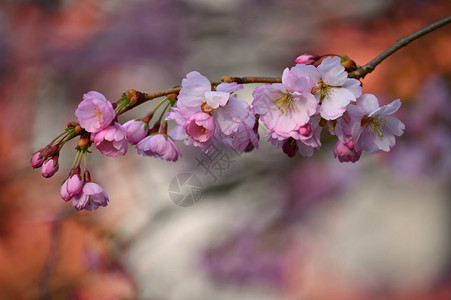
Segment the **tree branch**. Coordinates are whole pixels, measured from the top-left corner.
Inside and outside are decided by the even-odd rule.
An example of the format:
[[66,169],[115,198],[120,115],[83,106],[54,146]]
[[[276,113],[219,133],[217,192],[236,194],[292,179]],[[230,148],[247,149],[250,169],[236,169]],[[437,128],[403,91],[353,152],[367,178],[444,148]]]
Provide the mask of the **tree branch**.
[[[372,72],[381,62],[400,49],[415,40],[451,22],[451,16],[449,16],[423,28],[412,34],[399,39],[396,43],[365,65],[359,67],[348,74],[348,78],[357,78],[357,79],[365,77],[368,73]],[[272,83],[281,83],[281,77],[237,77],[223,76],[220,81],[215,81],[211,82],[212,86],[216,86],[222,82],[235,82],[240,84],[259,83],[269,84]],[[171,94],[178,94],[182,87],[174,87],[174,88],[153,93],[145,93],[137,92],[139,95],[135,101],[122,109],[119,113],[119,115],[141,104],[153,99],[164,96],[167,96]]]
[[451,16],[449,16],[425,27],[412,34],[411,34],[400,39],[389,48],[365,65],[357,68],[357,69],[349,73],[348,77],[357,79],[362,78],[366,75],[374,70],[381,62],[400,49],[415,40],[451,22]]

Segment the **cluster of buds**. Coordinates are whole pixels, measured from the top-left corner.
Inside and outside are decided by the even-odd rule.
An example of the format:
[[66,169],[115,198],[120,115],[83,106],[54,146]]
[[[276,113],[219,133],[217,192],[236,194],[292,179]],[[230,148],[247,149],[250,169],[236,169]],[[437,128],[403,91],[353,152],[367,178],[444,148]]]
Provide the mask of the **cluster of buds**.
[[[197,71],[189,72],[180,87],[161,95],[167,95],[152,111],[140,119],[130,120],[122,124],[117,119],[121,113],[146,101],[144,94],[133,90],[124,93],[119,101],[113,105],[100,92],[92,91],[85,94],[75,113],[78,123],[71,122],[66,130],[47,146],[34,154],[32,160],[32,167],[42,167],[42,176],[51,177],[58,169],[58,155],[63,145],[76,136],[81,136],[74,164],[67,179],[61,187],[61,197],[66,201],[72,200],[72,206],[78,210],[90,210],[107,205],[109,198],[99,185],[91,182],[91,178],[87,165],[87,154],[92,143],[103,154],[110,157],[124,156],[128,150],[129,144],[135,146],[138,154],[175,162],[182,154],[173,140],[181,140],[187,145],[196,146],[207,152],[215,139],[240,152],[248,152],[258,148],[260,136],[258,132],[260,121],[265,125],[267,140],[292,158],[298,153],[304,156],[310,156],[321,147],[321,136],[323,129],[338,138],[333,154],[342,162],[357,162],[363,151],[374,153],[380,150],[388,152],[395,143],[395,137],[403,134],[404,124],[391,115],[402,105],[398,99],[381,108],[375,95],[362,94],[361,81],[349,77],[347,73],[356,68],[356,64],[345,56],[328,55],[324,56],[302,55],[296,59],[296,65],[284,70],[281,78],[270,84],[261,85],[254,90],[252,105],[238,98],[237,91],[243,88],[243,83],[233,77],[215,84]],[[86,157],[85,170],[82,178],[81,167],[82,157]],[[168,133],[168,122],[175,124]],[[149,123],[157,116],[152,128]]]

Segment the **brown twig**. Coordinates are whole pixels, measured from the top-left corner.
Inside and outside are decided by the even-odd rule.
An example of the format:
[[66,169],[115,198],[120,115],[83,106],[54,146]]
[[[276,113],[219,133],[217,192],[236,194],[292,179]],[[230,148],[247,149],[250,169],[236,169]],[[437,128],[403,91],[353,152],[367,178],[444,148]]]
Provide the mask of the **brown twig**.
[[[400,39],[389,48],[368,63],[356,69],[348,74],[348,77],[358,79],[363,77],[374,70],[381,62],[400,49],[415,40],[451,22],[451,16],[449,16],[423,28],[414,33]],[[237,77],[223,76],[220,81],[215,81],[211,82],[212,86],[216,86],[222,82],[235,82],[240,84],[261,83],[267,84],[274,83],[281,83],[281,77]],[[133,103],[126,106],[118,113],[121,114],[141,104],[153,99],[179,93],[182,87],[174,87],[174,88],[153,93],[147,93],[135,92],[140,95]]]
[[363,66],[359,67],[355,70],[349,73],[348,77],[357,79],[362,78],[366,75],[371,72],[384,60],[403,47],[407,45],[417,39],[451,22],[451,16],[449,16],[425,27],[412,34],[411,34],[400,39],[389,48],[369,62]]

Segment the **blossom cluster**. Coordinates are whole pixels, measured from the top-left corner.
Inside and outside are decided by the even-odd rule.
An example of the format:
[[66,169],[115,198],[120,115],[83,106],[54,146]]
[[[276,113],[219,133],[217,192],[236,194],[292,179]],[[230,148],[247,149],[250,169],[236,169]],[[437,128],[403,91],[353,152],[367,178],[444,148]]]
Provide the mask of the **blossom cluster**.
[[[248,152],[259,147],[259,126],[262,122],[266,128],[265,136],[270,143],[281,149],[291,158],[299,152],[302,156],[312,156],[315,149],[319,150],[322,145],[320,137],[324,131],[338,138],[333,152],[340,162],[356,162],[364,151],[371,153],[388,150],[395,145],[395,137],[403,134],[404,124],[392,115],[398,110],[401,104],[399,99],[381,107],[376,96],[362,93],[361,81],[350,78],[340,56],[322,56],[301,55],[294,66],[283,71],[281,79],[275,83],[261,85],[254,90],[251,105],[239,98],[236,92],[244,87],[239,81],[214,83],[195,70],[187,74],[176,93],[168,93],[155,109],[140,119],[134,119],[121,124],[117,118],[123,111],[135,107],[144,94],[131,90],[124,94],[121,100],[112,105],[100,92],[92,91],[85,94],[75,113],[78,122],[70,122],[65,131],[48,145],[33,155],[32,164],[34,168],[41,167],[43,177],[52,177],[58,169],[59,152],[65,143],[75,137],[80,136],[75,161],[68,178],[61,187],[61,197],[66,201],[72,200],[72,205],[78,210],[91,210],[108,204],[108,196],[98,184],[92,183],[87,164],[87,156],[92,143],[103,154],[110,157],[124,156],[128,150],[129,144],[135,146],[138,154],[174,162],[182,155],[174,140],[179,140],[208,152],[213,142],[219,141],[240,152]],[[85,157],[83,180],[81,175],[82,157]],[[153,126],[149,125],[154,116],[158,117]],[[168,133],[168,122],[174,125]]]

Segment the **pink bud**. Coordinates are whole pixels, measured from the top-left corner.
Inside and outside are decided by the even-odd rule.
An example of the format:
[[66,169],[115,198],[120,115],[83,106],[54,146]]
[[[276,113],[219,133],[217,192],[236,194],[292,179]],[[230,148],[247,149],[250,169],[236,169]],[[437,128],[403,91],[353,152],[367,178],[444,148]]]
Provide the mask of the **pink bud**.
[[42,166],[45,160],[45,159],[44,155],[43,157],[41,151],[37,151],[33,156],[31,162],[32,167],[34,168],[38,168]]
[[307,137],[305,136],[309,136],[312,131],[312,125],[311,127],[310,123],[307,123],[299,128],[299,132],[302,136]]
[[209,141],[213,137],[215,130],[216,126],[213,118],[211,115],[204,113],[196,113],[189,118],[186,122],[184,127],[187,134],[192,138],[197,141],[202,143]]
[[130,120],[122,125],[126,132],[127,139],[130,144],[135,145],[140,142],[143,138],[147,136],[148,130],[148,124],[140,120]]
[[[361,155],[361,151],[356,151],[354,148],[354,143],[352,139],[351,140],[346,143],[347,144],[340,142],[342,141],[337,141],[337,142],[334,148],[334,157],[338,158],[340,162],[354,162],[358,161]],[[352,146],[352,148],[349,147],[348,144]]]
[[315,57],[312,55],[307,54],[303,54],[303,55],[298,56],[295,61],[296,64],[303,64],[308,65],[312,64],[315,60]]
[[76,195],[81,191],[83,186],[83,182],[79,174],[74,174],[66,181],[67,185],[67,191],[68,193],[71,197]]
[[63,200],[67,202],[68,201],[71,199],[72,199],[73,195],[72,197],[67,191],[67,179],[61,186],[60,190],[60,194]]
[[58,170],[59,166],[58,161],[58,155],[57,155],[52,158],[44,162],[42,166],[41,173],[43,177],[48,178],[52,177]]

